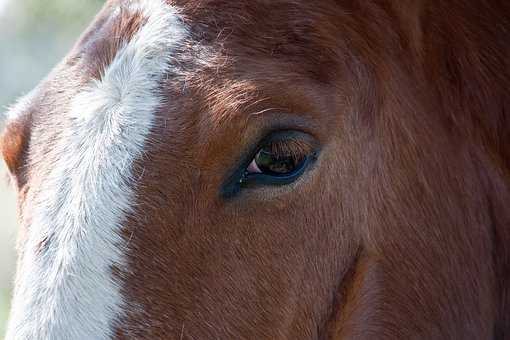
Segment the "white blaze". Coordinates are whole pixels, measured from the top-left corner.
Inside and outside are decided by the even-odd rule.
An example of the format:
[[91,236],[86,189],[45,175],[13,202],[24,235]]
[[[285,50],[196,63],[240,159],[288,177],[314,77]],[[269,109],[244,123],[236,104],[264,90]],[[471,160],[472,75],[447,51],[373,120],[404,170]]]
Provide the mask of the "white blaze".
[[[59,157],[38,189],[40,193],[30,213],[32,217],[24,255],[20,264],[7,339],[111,339],[115,321],[122,317],[123,299],[120,289],[121,283],[116,282],[112,274],[112,264],[123,268],[126,245],[120,235],[126,215],[135,199],[133,169],[134,162],[141,158],[154,121],[155,112],[162,102],[159,90],[161,80],[171,69],[172,52],[184,39],[186,31],[176,11],[161,0],[143,0],[136,3],[136,10],[141,12],[148,20],[124,47],[120,49],[100,80],[95,80],[75,98],[67,115],[73,120],[71,126],[65,127],[52,149]],[[47,246],[41,253],[36,254],[38,243],[47,238]]]

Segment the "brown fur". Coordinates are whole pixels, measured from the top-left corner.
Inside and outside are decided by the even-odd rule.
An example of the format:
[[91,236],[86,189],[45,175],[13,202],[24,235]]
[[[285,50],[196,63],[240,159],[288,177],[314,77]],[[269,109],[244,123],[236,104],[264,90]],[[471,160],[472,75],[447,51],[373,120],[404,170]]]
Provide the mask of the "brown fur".
[[[186,58],[186,48],[178,56],[189,71],[184,87],[180,80],[170,79],[162,85],[169,101],[157,114],[157,125],[145,158],[137,164],[139,198],[136,211],[126,222],[125,236],[129,246],[129,272],[114,271],[125,281],[124,291],[128,301],[128,315],[118,323],[117,338],[164,339],[510,339],[510,93],[510,3],[503,1],[411,1],[175,0],[193,33],[189,48],[197,41],[217,54],[212,64],[197,66]],[[73,95],[88,78],[98,76],[118,47],[117,33],[128,38],[141,23],[140,18],[110,19],[108,9],[117,5],[111,2],[62,67],[43,86],[50,111],[34,113],[23,129],[8,128],[4,156],[14,174],[20,177],[27,144],[34,161],[28,164],[30,195],[37,195],[37,181],[52,162],[43,158],[44,146],[59,135],[49,123],[63,124],[57,111],[66,107],[55,103]],[[268,131],[276,129],[300,130],[313,136],[322,147],[318,162],[301,180],[289,187],[250,189],[227,201],[219,194],[222,184],[246,152]],[[32,144],[25,143],[26,125],[31,126]]]

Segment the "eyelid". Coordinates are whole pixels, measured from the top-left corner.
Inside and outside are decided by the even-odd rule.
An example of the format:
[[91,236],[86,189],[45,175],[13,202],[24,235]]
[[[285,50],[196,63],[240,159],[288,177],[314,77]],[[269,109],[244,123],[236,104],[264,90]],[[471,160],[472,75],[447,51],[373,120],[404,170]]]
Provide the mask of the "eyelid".
[[311,142],[300,139],[294,138],[290,138],[285,140],[279,140],[271,143],[270,145],[273,153],[278,154],[290,156],[298,158],[299,157],[313,152],[314,146],[309,143]]

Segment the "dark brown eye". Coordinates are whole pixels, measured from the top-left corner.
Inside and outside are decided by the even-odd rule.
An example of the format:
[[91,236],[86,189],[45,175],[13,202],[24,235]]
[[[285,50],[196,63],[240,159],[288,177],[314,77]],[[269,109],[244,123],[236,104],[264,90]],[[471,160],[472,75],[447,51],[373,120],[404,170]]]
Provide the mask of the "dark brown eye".
[[238,168],[228,179],[222,188],[221,194],[225,198],[229,198],[234,196],[244,188],[249,188],[253,189],[262,186],[282,186],[290,184],[294,182],[302,176],[305,172],[317,159],[319,152],[319,146],[316,140],[310,135],[301,131],[281,130],[272,133],[258,143],[258,149],[250,155],[252,159],[243,161],[242,167]]
[[307,155],[295,155],[287,153],[277,152],[280,150],[276,150],[271,146],[260,149],[247,169],[247,174],[263,174],[275,176],[284,176],[292,173],[298,169],[305,160]]
[[257,183],[282,185],[291,183],[301,176],[311,161],[315,159],[315,145],[309,137],[303,134],[295,133],[283,133],[275,137],[265,144],[259,149],[246,169],[243,181],[249,181]]

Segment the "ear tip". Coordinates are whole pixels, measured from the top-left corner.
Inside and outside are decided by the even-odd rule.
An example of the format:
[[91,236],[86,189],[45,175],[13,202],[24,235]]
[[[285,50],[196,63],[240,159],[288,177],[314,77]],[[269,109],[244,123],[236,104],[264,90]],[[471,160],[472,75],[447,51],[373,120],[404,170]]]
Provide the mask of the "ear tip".
[[21,188],[24,184],[25,180],[25,165],[28,152],[29,139],[31,134],[32,112],[32,108],[34,105],[34,100],[38,93],[38,86],[36,88],[24,96],[18,99],[15,104],[8,108],[7,112],[3,113],[0,117],[0,126],[3,125],[3,132],[0,127],[0,153],[4,160],[11,175],[11,179]]
[[19,117],[16,119],[6,122],[6,125],[0,135],[0,152],[10,173],[20,187],[23,183],[22,178],[24,178],[23,170],[26,158],[28,144],[29,132],[28,122],[26,117]]

